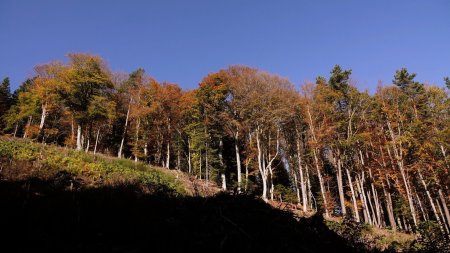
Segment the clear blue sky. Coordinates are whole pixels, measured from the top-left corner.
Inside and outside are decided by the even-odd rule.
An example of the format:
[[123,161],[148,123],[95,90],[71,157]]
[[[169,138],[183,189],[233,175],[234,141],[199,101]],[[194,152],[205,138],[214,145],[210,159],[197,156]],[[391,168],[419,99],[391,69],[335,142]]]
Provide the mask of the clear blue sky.
[[195,87],[206,74],[233,64],[243,64],[259,68],[288,78],[297,85],[307,80],[314,80],[317,75],[327,75],[335,63],[353,70],[353,77],[359,84],[360,89],[374,90],[379,79],[389,84],[396,69],[404,67],[418,74],[416,80],[443,85],[442,77],[450,74],[450,1],[443,0],[431,1],[395,1],[391,0],[377,1],[292,1],[200,0],[122,1],[14,0],[0,0],[0,78],[10,76],[13,89],[33,73],[33,65],[57,59],[63,60],[68,52],[85,52],[102,55],[113,71],[131,71],[141,66],[157,80],[175,82],[187,89]]

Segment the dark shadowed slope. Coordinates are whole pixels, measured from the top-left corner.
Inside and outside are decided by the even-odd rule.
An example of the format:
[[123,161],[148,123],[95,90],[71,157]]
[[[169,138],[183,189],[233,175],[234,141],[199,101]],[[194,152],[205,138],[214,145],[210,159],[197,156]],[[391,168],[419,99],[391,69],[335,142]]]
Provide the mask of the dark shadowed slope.
[[143,194],[139,186],[133,185],[115,187],[101,187],[93,188],[73,187],[69,190],[73,178],[67,174],[61,174],[50,180],[29,179],[25,181],[0,181],[1,212],[2,216],[0,227],[4,233],[1,248],[8,248],[8,252],[32,252],[36,251],[71,252],[128,252],[183,251],[197,250],[215,252],[228,252],[242,250],[265,252],[352,252],[341,239],[328,229],[318,217],[298,222],[288,213],[275,209],[260,201],[244,196],[219,195],[211,198],[189,197],[172,197],[163,193]]

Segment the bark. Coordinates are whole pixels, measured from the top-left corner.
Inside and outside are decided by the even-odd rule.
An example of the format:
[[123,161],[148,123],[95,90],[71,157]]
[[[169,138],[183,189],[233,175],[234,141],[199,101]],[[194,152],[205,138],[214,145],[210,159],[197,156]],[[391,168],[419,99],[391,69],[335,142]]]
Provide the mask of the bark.
[[[338,171],[337,175],[338,189],[340,202],[342,214],[345,216],[346,214],[345,199],[343,189],[342,169],[342,162],[340,157],[338,157],[337,161],[337,165]],[[338,151],[338,156],[340,156],[340,155]]]
[[[308,199],[307,198],[306,185],[303,173],[302,158],[300,150],[300,147],[299,132],[296,127],[297,135],[297,151],[298,167],[300,178],[300,182],[302,194],[303,213],[304,212],[308,211],[307,210]],[[297,190],[298,192],[298,188],[297,186]]]
[[138,154],[139,146],[138,148],[139,135],[140,125],[141,121],[140,123],[140,118],[138,118],[137,121],[135,137],[135,144],[134,151],[134,155],[135,159],[134,160],[137,164],[138,158]]
[[[328,207],[326,198],[325,189],[322,176],[320,171],[318,157],[318,151],[316,147],[313,148],[314,161],[318,176],[321,191],[322,195],[324,208],[325,210],[325,214],[328,219],[329,216]],[[312,116],[309,107],[307,107],[307,111],[309,120],[309,124],[312,137],[314,142],[317,143],[317,138],[316,138],[314,125],[312,120]]]
[[29,116],[28,119],[27,124],[26,124],[23,136],[23,138],[27,138],[28,132],[28,130],[31,125],[32,120],[32,116]]
[[[436,199],[436,204],[438,208],[439,212],[441,215],[442,220],[445,221],[444,213],[443,212],[441,206],[439,202],[439,199]],[[449,228],[445,222],[444,221],[443,226],[444,228],[446,233],[448,234],[446,235],[450,235],[449,232]]]
[[392,142],[392,146],[397,164],[400,170],[405,187],[412,218],[413,218],[414,225],[417,226],[417,222],[415,209],[412,195],[407,178],[405,172],[405,170],[403,164],[402,151],[401,146],[397,148],[396,139],[389,120],[387,120],[387,124],[388,128],[391,138]]
[[205,178],[208,182],[209,178],[209,170],[208,155],[208,149],[209,147],[208,142],[206,142],[205,147],[206,147],[205,152]]
[[169,169],[170,159],[170,144],[168,141],[167,146],[167,157],[166,164],[166,168]]
[[444,196],[442,192],[442,189],[439,189],[438,194],[439,192],[439,197],[441,201],[444,211],[447,222],[447,225],[450,229],[450,215],[449,210],[446,203]]
[[39,134],[37,135],[40,135],[44,127],[46,118],[48,113],[46,109],[46,107],[47,106],[43,105],[42,105],[41,109],[42,107],[41,119],[39,127]]
[[192,168],[191,155],[190,140],[188,137],[188,166],[189,174],[192,174]]
[[98,142],[100,130],[100,126],[97,131],[95,144],[94,149],[94,156],[96,154]]
[[362,174],[361,178],[357,177],[356,180],[359,190],[360,194],[360,198],[362,202],[363,211],[364,217],[365,222],[369,224],[373,224],[366,197],[364,189],[363,179],[363,175]]
[[382,184],[383,188],[383,190],[386,200],[386,208],[388,213],[388,217],[390,224],[390,225],[394,231],[396,230],[396,226],[395,219],[393,211],[393,208],[392,201],[390,193],[386,190],[384,184]]
[[238,143],[239,131],[236,131],[235,138],[235,153],[236,157],[237,173],[237,185],[238,183],[237,190],[239,194],[241,191],[241,185],[242,181],[241,176],[241,165],[239,148]]
[[432,209],[433,212],[436,218],[436,219],[442,230],[442,224],[439,215],[438,215],[436,207],[429,191],[427,187],[427,185],[424,179],[420,170],[418,170],[418,172],[419,178],[425,190],[427,196],[430,202]]
[[170,163],[170,128],[171,130],[170,120],[168,120],[168,132],[167,149],[167,155],[166,164],[166,168],[169,169]]
[[81,150],[82,148],[81,135],[82,137],[82,129],[80,124],[78,124],[77,129],[77,150]]
[[225,191],[227,190],[226,182],[226,178],[225,174],[222,173],[221,175],[222,183],[222,190]]
[[118,153],[118,158],[120,158],[122,157],[122,153],[125,139],[126,136],[128,123],[130,111],[132,100],[132,98],[131,97],[128,106],[126,117],[124,128],[124,130],[122,136],[121,142]]
[[246,191],[247,193],[248,187],[248,178],[249,174],[248,167],[250,161],[249,158],[245,164],[245,180],[244,191]]
[[293,171],[294,184],[297,198],[298,205],[301,205],[300,190],[298,186],[298,182],[296,173],[297,172]]
[[417,200],[418,201],[420,210],[421,210],[424,221],[428,221],[428,217],[427,214],[423,208],[423,206],[419,196],[417,193],[417,191],[415,195]]
[[17,137],[16,136],[18,129],[18,123],[16,123],[15,128],[13,135],[13,137]]
[[261,196],[264,201],[267,201],[267,174],[265,170],[265,168],[263,168],[263,161],[261,145],[259,137],[259,130],[260,132],[259,126],[256,131],[256,138],[258,154],[258,167],[261,176],[263,189],[262,196]]
[[322,195],[324,208],[326,217],[329,218],[328,206],[326,197],[324,184],[320,169],[318,160],[317,153],[316,149],[313,149],[313,152],[315,164],[318,176],[319,182],[320,187]]
[[360,222],[360,220],[358,208],[355,194],[351,177],[349,170],[346,167],[346,171],[349,184],[351,191],[352,198],[353,204],[353,209],[354,217],[356,222]]

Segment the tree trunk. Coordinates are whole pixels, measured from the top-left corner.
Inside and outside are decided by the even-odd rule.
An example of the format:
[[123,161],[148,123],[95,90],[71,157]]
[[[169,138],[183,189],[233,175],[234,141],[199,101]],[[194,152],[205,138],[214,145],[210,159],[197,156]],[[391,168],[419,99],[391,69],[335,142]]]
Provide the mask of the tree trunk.
[[47,114],[46,106],[42,105],[41,121],[40,122],[38,136],[40,136],[44,127]]
[[188,166],[189,174],[192,174],[192,170],[191,155],[190,140],[188,137]]
[[241,176],[241,166],[240,155],[238,143],[238,137],[239,133],[240,132],[236,131],[235,138],[235,150],[236,156],[237,174],[237,185],[238,183],[237,190],[239,194],[241,191],[241,185],[242,181]]
[[170,133],[171,126],[170,124],[170,120],[168,120],[168,132],[167,149],[167,155],[166,164],[166,168],[169,169],[170,165],[170,142],[171,138]]
[[352,199],[353,203],[353,207],[354,217],[356,222],[360,222],[360,220],[358,208],[355,194],[351,177],[350,173],[347,167],[346,170],[346,171],[349,184],[351,191]]
[[266,172],[264,167],[263,169],[263,162],[261,146],[259,136],[259,126],[258,129],[256,131],[256,137],[258,153],[258,166],[261,176],[263,189],[262,196],[261,196],[263,200],[267,202],[267,177]]
[[423,177],[421,172],[419,168],[418,173],[419,177],[422,184],[424,188],[431,205],[432,209],[433,212],[436,218],[436,220],[440,226],[442,230],[443,230],[441,221],[439,215],[438,215],[436,207],[429,191]]
[[18,129],[18,123],[16,123],[15,128],[13,135],[13,137],[17,137],[16,136]]
[[[303,212],[306,212],[307,210],[308,199],[307,198],[306,184],[304,179],[302,161],[300,149],[300,145],[299,134],[297,129],[296,127],[297,134],[297,138],[296,142],[297,146],[297,153],[298,167],[300,178],[300,183],[302,192],[302,196]],[[297,186],[297,190],[298,192],[298,188]]]
[[135,158],[134,160],[136,164],[138,161],[138,151],[139,149],[138,144],[139,138],[140,122],[140,118],[138,118],[137,121],[136,129],[135,140],[134,154]]
[[94,149],[94,156],[96,154],[98,142],[100,130],[100,127],[98,127],[97,134],[96,135],[96,139]]
[[445,216],[447,220],[447,225],[449,228],[450,230],[450,215],[449,210],[446,203],[445,199],[442,192],[442,189],[438,189],[440,190],[438,191],[441,202],[445,213]]
[[395,219],[393,211],[393,208],[392,201],[390,193],[386,190],[384,184],[382,184],[383,188],[383,190],[386,200],[386,208],[388,213],[388,217],[390,224],[390,225],[394,231],[396,230],[396,226]]
[[209,181],[209,170],[208,155],[208,150],[209,146],[207,141],[206,143],[205,146],[206,147],[205,152],[205,177],[206,181]]
[[293,171],[294,184],[297,198],[298,205],[301,205],[300,190],[299,186],[298,188],[298,183],[297,176],[295,171]]
[[363,211],[365,222],[372,225],[373,223],[371,217],[370,210],[369,212],[369,207],[367,202],[366,195],[364,189],[363,176],[362,174],[361,178],[357,177],[356,180],[359,190],[360,194],[360,198],[362,202]]
[[221,174],[222,184],[222,190],[225,191],[227,190],[226,181],[226,177],[224,173]]
[[387,124],[389,132],[391,137],[394,154],[403,179],[406,191],[411,213],[415,227],[417,224],[415,209],[411,192],[405,172],[403,164],[402,152],[401,147],[397,148],[396,139],[389,120],[387,120]]
[[23,136],[23,138],[27,138],[28,130],[31,125],[32,120],[32,116],[29,116],[28,119],[27,124],[26,124]]
[[339,196],[340,200],[341,210],[344,217],[346,214],[345,200],[343,188],[342,168],[342,163],[339,152],[338,153],[337,165],[338,169],[337,177]]
[[313,150],[314,159],[317,172],[320,186],[321,191],[322,195],[324,208],[326,217],[329,218],[328,206],[326,197],[324,184],[322,176],[320,171],[317,154],[315,147]]
[[428,221],[429,220],[427,214],[424,209],[422,203],[418,194],[417,195],[417,191],[415,195],[417,200],[418,201],[420,210],[421,210],[424,221]]
[[80,124],[78,124],[77,127],[77,148],[75,149],[80,150],[82,149],[81,135],[82,137],[82,129]]
[[168,141],[167,146],[167,155],[166,164],[166,168],[169,169],[170,159],[170,144]]
[[[436,199],[436,204],[438,208],[439,212],[441,215],[442,220],[445,221],[444,213],[443,212],[441,206],[439,202],[439,199]],[[447,235],[450,235],[449,230],[449,228],[445,222],[443,222],[443,226]]]
[[127,130],[128,122],[130,111],[132,100],[132,98],[130,98],[130,99],[127,111],[126,118],[125,122],[124,129],[122,136],[121,142],[118,153],[118,158],[120,158],[122,157],[122,153],[125,139]]

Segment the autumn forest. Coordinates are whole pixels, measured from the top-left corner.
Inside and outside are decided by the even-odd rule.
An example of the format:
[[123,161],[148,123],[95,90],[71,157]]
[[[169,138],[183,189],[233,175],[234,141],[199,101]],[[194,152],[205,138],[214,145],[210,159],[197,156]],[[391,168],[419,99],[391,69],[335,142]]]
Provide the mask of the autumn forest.
[[206,75],[195,90],[184,90],[174,83],[159,82],[143,69],[138,69],[128,74],[112,72],[100,56],[76,53],[67,55],[67,59],[34,66],[34,74],[11,93],[7,77],[2,83],[0,94],[1,132],[10,137],[30,139],[37,143],[75,149],[83,152],[127,159],[136,164],[147,164],[185,173],[199,180],[214,183],[224,191],[257,196],[267,202],[274,201],[289,202],[305,213],[319,213],[327,217],[346,217],[358,223],[365,223],[375,227],[414,233],[423,222],[431,222],[437,226],[443,235],[450,236],[450,215],[448,207],[450,200],[450,99],[449,95],[450,79],[444,78],[447,88],[421,83],[415,80],[416,74],[400,67],[392,76],[392,85],[378,84],[375,94],[359,90],[357,82],[352,79],[352,71],[336,65],[331,69],[328,77],[318,76],[315,81],[296,86],[285,78],[250,67],[235,65]]

